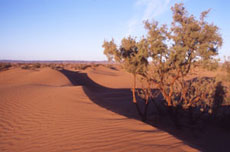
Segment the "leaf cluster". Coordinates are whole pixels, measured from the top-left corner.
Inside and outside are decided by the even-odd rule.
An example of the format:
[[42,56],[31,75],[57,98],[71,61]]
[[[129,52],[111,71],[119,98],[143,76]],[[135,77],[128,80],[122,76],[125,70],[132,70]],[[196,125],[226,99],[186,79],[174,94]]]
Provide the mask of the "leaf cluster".
[[[176,106],[178,102],[187,104],[185,105],[192,105],[210,94],[201,89],[206,87],[211,83],[203,83],[203,81],[186,82],[185,80],[192,68],[194,68],[197,63],[205,65],[206,68],[212,63],[216,63],[215,57],[218,53],[218,49],[222,46],[222,39],[218,27],[213,24],[208,23],[205,19],[210,10],[202,12],[199,19],[187,12],[183,4],[176,4],[173,8],[172,6],[173,20],[169,29],[166,25],[159,25],[159,23],[155,21],[150,22],[145,20],[145,28],[147,31],[147,35],[142,37],[138,42],[133,38],[129,37],[122,40],[120,47],[115,44],[114,40],[110,41],[104,41],[103,47],[104,49],[104,54],[108,57],[109,61],[113,60],[122,64],[127,71],[135,75],[136,74],[140,75],[149,85],[147,86],[154,86],[160,90],[168,106]],[[205,87],[199,87],[200,84]]]

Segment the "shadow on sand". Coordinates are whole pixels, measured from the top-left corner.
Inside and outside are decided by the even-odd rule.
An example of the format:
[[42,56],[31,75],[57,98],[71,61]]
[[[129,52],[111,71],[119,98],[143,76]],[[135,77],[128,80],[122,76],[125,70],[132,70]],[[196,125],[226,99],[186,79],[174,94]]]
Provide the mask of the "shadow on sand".
[[[181,140],[186,144],[200,151],[219,151],[217,152],[226,151],[230,151],[230,146],[229,142],[230,136],[230,132],[217,127],[213,127],[207,124],[201,129],[197,129],[185,128],[177,129],[171,125],[167,123],[171,119],[166,116],[160,116],[157,118],[154,117],[154,104],[150,102],[148,115],[149,117],[146,123],[153,126],[158,128],[160,130],[166,131],[177,138]],[[83,73],[66,70],[60,70],[60,72],[64,74],[71,82],[75,86],[82,86],[87,96],[96,104],[100,106],[116,113],[124,116],[128,119],[134,119],[141,120],[138,114],[135,106],[132,102],[132,96],[130,88],[124,89],[114,89],[105,87],[98,84],[88,77],[87,73]]]

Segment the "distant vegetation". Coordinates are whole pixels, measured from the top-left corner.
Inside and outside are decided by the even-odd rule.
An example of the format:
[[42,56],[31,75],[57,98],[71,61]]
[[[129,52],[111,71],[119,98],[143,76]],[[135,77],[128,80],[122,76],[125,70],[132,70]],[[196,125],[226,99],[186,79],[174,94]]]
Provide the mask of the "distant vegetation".
[[226,81],[229,81],[230,83],[230,56],[227,58],[225,58],[225,62],[224,62],[222,67],[223,71],[227,72],[226,73]]
[[[104,53],[107,57],[109,61],[114,61],[121,64],[124,69],[133,75],[133,88],[132,86],[133,101],[143,121],[147,121],[147,112],[149,103],[152,102],[158,107],[158,111],[162,111],[159,107],[160,104],[167,108],[168,114],[177,126],[179,123],[179,114],[180,116],[181,120],[184,112],[188,113],[189,120],[193,123],[196,118],[200,118],[208,115],[212,117],[216,117],[220,115],[219,107],[225,103],[226,87],[222,86],[222,82],[217,80],[215,77],[200,77],[190,78],[191,73],[194,69],[199,68],[210,70],[216,70],[218,67],[218,60],[215,58],[218,53],[218,49],[222,46],[222,39],[218,27],[213,24],[208,23],[205,19],[210,10],[202,12],[198,19],[188,13],[182,4],[176,4],[173,8],[172,6],[173,20],[169,29],[166,25],[160,25],[155,21],[145,21],[145,28],[147,31],[147,35],[143,37],[138,41],[130,36],[122,39],[121,44],[119,47],[115,44],[113,39],[110,41],[104,41],[103,47],[104,49]],[[138,103],[137,94],[142,98],[145,104],[144,108],[140,108],[139,104],[142,104],[143,102]],[[139,80],[142,82],[142,88],[136,88],[136,81]],[[225,61],[224,68],[229,72],[229,62]],[[163,99],[159,104],[159,95],[161,95]],[[160,94],[153,90],[155,89],[159,90]]]
[[0,71],[8,70],[12,65],[9,63],[0,63]]
[[60,70],[65,69],[81,71],[81,70],[85,70],[89,68],[95,69],[95,68],[99,66],[103,66],[112,69],[114,69],[114,66],[112,64],[96,63],[52,63],[36,62],[30,63],[12,62],[3,62],[1,63],[0,64],[0,71],[10,70],[8,69],[12,68],[16,68],[18,67],[25,70],[37,70],[41,68],[46,68],[48,67],[55,70]]

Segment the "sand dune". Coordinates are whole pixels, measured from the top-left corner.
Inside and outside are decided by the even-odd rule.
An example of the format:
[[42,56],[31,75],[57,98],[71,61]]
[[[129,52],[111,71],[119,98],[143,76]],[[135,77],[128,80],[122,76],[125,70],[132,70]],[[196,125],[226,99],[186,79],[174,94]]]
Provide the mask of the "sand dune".
[[[136,115],[135,108],[127,107],[127,111],[124,111],[124,115],[117,112],[110,111],[111,102],[116,101],[115,106],[119,112],[119,107],[127,105],[122,105],[122,100],[130,99],[128,88],[131,82],[130,77],[127,73],[103,67],[99,67],[95,69],[89,69],[83,73],[64,71],[60,72],[47,68],[36,71],[16,69],[0,72],[0,152],[50,152],[93,151],[142,151],[146,152],[153,151],[197,151],[182,141],[166,132],[160,130],[135,119],[128,118],[126,115]],[[117,88],[124,88],[125,92]],[[71,76],[69,80],[66,75]]]

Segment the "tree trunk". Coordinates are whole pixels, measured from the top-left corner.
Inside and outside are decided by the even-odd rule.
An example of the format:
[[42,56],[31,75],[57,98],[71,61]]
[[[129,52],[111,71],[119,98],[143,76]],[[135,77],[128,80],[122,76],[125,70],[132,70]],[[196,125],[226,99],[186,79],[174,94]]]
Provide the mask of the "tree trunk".
[[171,107],[172,106],[171,97],[167,94],[163,88],[160,88],[160,90],[162,94],[168,105],[168,107]]
[[133,102],[136,103],[136,97],[135,93],[136,87],[136,74],[133,74],[133,79],[134,77],[133,82],[132,94],[133,96]]
[[136,92],[135,94],[136,86],[136,74],[133,74],[133,86],[132,90],[133,102],[135,105],[139,115],[140,115],[141,118],[143,118],[143,115],[139,106],[136,100]]
[[[136,74],[133,74],[133,85],[132,92],[133,98],[133,102],[135,105],[139,115],[140,115],[141,118],[144,123],[147,119],[147,113],[149,103],[147,98],[145,104],[144,113],[142,113],[142,111],[140,107],[137,102],[136,97],[136,92],[135,94],[136,86]],[[148,94],[147,97],[148,98]]]

